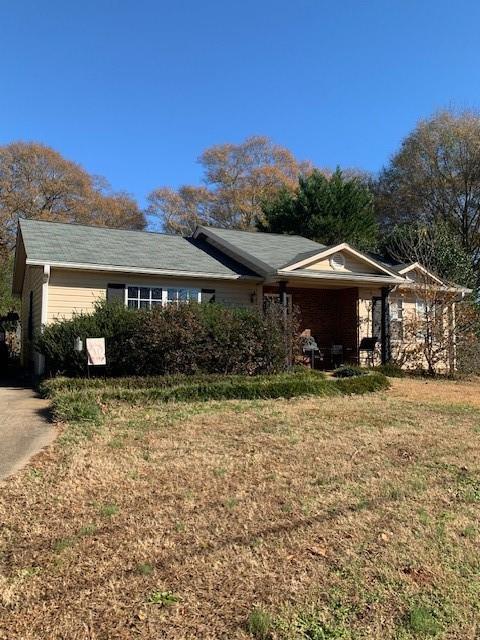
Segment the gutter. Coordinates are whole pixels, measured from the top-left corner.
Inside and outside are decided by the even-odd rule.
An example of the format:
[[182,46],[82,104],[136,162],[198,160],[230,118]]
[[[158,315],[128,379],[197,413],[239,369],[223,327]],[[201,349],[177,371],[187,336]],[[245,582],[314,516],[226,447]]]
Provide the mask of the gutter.
[[[163,269],[152,269],[114,265],[76,263],[48,261],[51,268],[60,268],[76,270],[77,269],[83,270],[134,273],[149,275],[159,275],[183,277],[212,279],[231,280],[235,281],[239,280],[246,281],[263,281],[261,277],[237,275],[218,274],[207,272],[187,271]],[[26,265],[42,266],[46,265],[47,261],[27,259]]]
[[387,277],[377,277],[369,275],[345,274],[326,272],[317,272],[310,274],[301,274],[297,272],[279,270],[276,275],[280,278],[286,278],[293,279],[298,278],[308,280],[329,280],[345,282],[353,281],[354,282],[363,282],[374,285],[375,284],[405,284],[405,278]]

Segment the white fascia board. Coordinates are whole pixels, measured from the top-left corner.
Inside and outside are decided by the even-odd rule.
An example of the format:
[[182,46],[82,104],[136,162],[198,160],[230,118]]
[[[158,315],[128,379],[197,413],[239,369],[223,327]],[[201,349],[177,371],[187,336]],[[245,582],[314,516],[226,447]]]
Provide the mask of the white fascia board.
[[[437,290],[442,292],[453,293],[457,293],[465,295],[472,293],[472,289],[460,286],[457,287],[440,283],[442,284],[436,285],[434,284],[430,285],[433,290]],[[407,289],[413,291],[420,290],[426,286],[422,283],[420,283],[410,280],[406,280],[404,284],[400,285],[402,289]]]
[[[148,275],[160,275],[193,278],[236,280],[260,281],[264,278],[253,276],[233,275],[217,274],[206,272],[183,271],[177,270],[155,269],[150,269],[134,267],[111,265],[76,263],[48,261],[48,264],[53,268],[78,269],[84,270],[134,273]],[[27,259],[26,263],[30,265],[42,266],[46,264],[46,261]]]
[[281,270],[276,273],[280,279],[287,277],[291,279],[299,278],[303,279],[324,280],[360,282],[368,283],[373,285],[377,283],[386,284],[403,284],[406,282],[404,278],[397,276],[388,277],[384,276],[378,276],[366,274],[343,273],[324,271],[312,271],[312,274],[303,272],[303,273]]
[[440,279],[432,273],[430,272],[418,262],[416,262],[398,271],[400,274],[404,275],[408,273],[413,270],[418,269],[423,272],[423,273],[437,282],[442,285],[446,284]]
[[362,253],[353,248],[347,243],[341,243],[341,244],[334,246],[322,251],[320,251],[316,254],[282,269],[282,271],[291,271],[295,270],[329,256],[332,254],[343,250],[348,252],[365,262],[394,278],[398,278],[398,274],[388,269],[384,266]]
[[211,244],[239,262],[254,270],[259,271],[264,275],[273,273],[275,271],[269,264],[257,259],[250,254],[238,248],[214,233],[207,227],[197,226],[193,235],[194,238],[197,238],[199,234],[203,233],[211,241]]

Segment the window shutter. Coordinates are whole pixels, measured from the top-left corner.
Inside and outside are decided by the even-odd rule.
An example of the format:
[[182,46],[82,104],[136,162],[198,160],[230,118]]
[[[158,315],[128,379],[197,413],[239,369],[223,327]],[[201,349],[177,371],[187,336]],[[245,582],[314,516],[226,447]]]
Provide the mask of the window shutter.
[[204,302],[211,303],[215,302],[215,290],[213,289],[202,289],[201,292],[201,302]]
[[107,284],[107,303],[118,302],[124,305],[125,301],[125,284],[119,284],[113,283],[115,284]]

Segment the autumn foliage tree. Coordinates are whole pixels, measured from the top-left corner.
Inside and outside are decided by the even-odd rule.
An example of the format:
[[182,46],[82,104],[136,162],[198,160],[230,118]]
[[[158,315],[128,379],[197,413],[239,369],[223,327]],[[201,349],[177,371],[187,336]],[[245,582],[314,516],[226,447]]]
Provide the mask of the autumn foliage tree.
[[149,204],[148,213],[159,218],[165,231],[173,233],[189,233],[199,224],[241,229],[252,229],[257,218],[262,217],[262,202],[273,197],[281,190],[294,191],[298,183],[298,176],[310,170],[310,164],[298,162],[289,150],[273,143],[267,136],[252,136],[239,144],[228,143],[213,146],[204,151],[198,160],[204,171],[203,186],[184,185],[177,190],[167,187],[156,188],[149,196]]
[[14,243],[18,218],[32,218],[51,221],[70,222],[134,229],[142,229],[145,225],[144,216],[133,199],[125,193],[113,193],[105,179],[92,176],[79,165],[66,159],[50,147],[38,143],[16,142],[11,144],[0,146],[0,247],[4,254],[10,250]]
[[66,159],[50,147],[38,143],[16,142],[0,147],[0,311],[4,313],[16,305],[11,295],[12,253],[15,241],[18,218],[31,218],[51,221],[70,222],[130,229],[143,229],[146,223],[144,215],[134,200],[126,193],[112,192],[106,180],[89,174],[79,165]]

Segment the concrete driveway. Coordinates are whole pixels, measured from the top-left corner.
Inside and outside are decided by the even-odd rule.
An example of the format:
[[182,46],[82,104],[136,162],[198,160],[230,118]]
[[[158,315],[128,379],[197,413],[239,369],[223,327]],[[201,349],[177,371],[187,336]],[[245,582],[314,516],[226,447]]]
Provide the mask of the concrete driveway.
[[0,382],[0,480],[12,474],[25,465],[31,457],[53,441],[56,435],[55,427],[47,420],[48,401],[40,399],[32,389],[10,385]]

